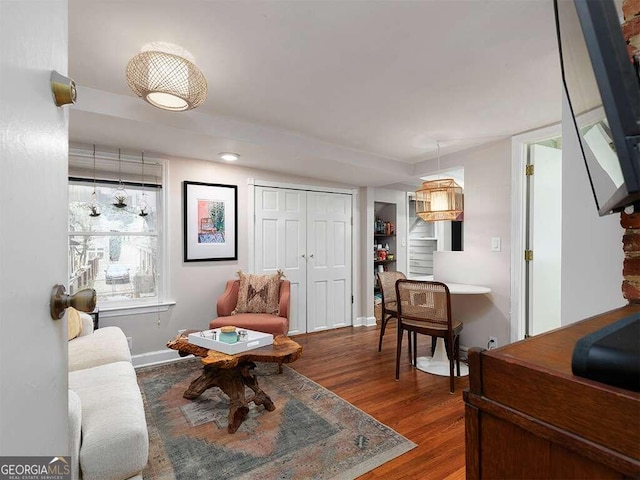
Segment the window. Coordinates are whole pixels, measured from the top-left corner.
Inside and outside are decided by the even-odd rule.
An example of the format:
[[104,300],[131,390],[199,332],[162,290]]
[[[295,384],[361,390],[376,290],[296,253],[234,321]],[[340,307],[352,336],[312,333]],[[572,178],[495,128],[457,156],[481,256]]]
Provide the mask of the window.
[[[162,219],[162,190],[160,184],[145,184],[123,180],[122,184],[128,196],[126,207],[115,207],[113,194],[120,186],[118,181],[96,179],[95,184],[96,199],[101,211],[100,216],[91,216],[90,204],[94,190],[94,178],[69,177],[69,291],[73,293],[83,288],[93,288],[97,291],[98,306],[102,308],[133,307],[139,305],[155,305],[161,302],[163,292],[159,280],[163,264],[161,231]],[[143,200],[148,204],[147,216],[140,216],[140,205]],[[73,162],[70,158],[70,173],[74,171]]]

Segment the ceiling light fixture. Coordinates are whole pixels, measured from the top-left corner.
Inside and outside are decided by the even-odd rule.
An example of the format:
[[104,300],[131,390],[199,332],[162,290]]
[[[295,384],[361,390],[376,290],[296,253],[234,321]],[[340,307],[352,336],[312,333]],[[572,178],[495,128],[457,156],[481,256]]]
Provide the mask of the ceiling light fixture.
[[[431,222],[445,220],[461,220],[463,212],[463,198],[462,189],[452,178],[440,179],[429,181],[423,182],[420,188],[416,189],[416,213],[420,218],[426,222]],[[438,151],[438,175],[440,171],[440,145],[437,141]]]
[[[191,56],[180,47],[157,43],[150,46],[155,50],[147,50],[143,51],[131,59],[126,68],[126,78],[131,89],[140,97],[157,108],[170,111],[186,111],[197,107],[203,103],[207,96],[207,83],[203,74],[193,62],[183,57]],[[180,55],[157,49],[166,47],[168,45],[174,51],[184,52]]]
[[230,152],[220,152],[219,154],[219,158],[226,161],[236,161],[241,157],[238,154]]

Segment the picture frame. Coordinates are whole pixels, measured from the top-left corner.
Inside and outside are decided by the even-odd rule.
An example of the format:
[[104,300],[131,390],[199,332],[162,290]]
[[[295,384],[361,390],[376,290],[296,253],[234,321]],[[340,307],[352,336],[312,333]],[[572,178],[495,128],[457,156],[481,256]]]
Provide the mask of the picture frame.
[[183,223],[184,245],[184,262],[214,261],[237,260],[238,236],[237,185],[216,184],[190,181],[183,181]]

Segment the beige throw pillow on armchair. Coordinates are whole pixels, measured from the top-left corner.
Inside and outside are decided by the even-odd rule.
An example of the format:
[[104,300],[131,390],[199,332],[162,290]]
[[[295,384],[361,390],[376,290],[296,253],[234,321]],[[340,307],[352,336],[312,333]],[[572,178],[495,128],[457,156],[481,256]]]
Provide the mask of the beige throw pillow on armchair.
[[281,272],[271,275],[244,274],[242,271],[238,271],[240,282],[236,307],[231,313],[233,315],[240,313],[264,313],[277,315],[279,311],[280,281],[283,276]]

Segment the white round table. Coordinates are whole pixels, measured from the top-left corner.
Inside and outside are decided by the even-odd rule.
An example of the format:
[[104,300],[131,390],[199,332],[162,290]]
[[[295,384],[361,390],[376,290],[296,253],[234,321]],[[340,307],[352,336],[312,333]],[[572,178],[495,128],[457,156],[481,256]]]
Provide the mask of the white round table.
[[[449,361],[446,353],[446,349],[444,339],[440,337],[437,338],[436,347],[432,357],[418,357],[416,363],[416,368],[422,371],[433,374],[443,376],[449,376]],[[446,284],[449,289],[451,295],[470,295],[487,294],[491,292],[490,288],[482,286],[445,282],[441,282]],[[464,376],[468,375],[468,366],[460,363],[460,376]],[[454,373],[458,372],[454,364]]]

